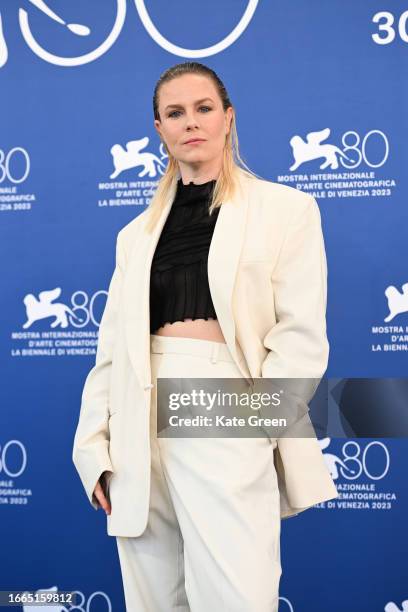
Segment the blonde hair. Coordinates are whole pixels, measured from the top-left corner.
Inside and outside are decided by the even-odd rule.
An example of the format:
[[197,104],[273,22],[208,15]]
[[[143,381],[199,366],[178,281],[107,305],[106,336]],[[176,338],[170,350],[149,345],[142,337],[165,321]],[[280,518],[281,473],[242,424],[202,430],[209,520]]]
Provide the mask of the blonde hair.
[[[222,102],[224,112],[231,106],[233,111],[232,115],[231,126],[224,145],[221,170],[215,184],[209,208],[209,215],[216,208],[220,207],[223,201],[233,198],[238,187],[238,175],[243,174],[249,178],[260,177],[250,170],[241,157],[239,152],[238,137],[236,126],[235,110],[230,100],[224,85],[215,72],[208,67],[197,62],[185,62],[169,68],[161,75],[155,87],[153,99],[153,106],[154,118],[160,120],[160,115],[158,109],[158,96],[160,88],[164,83],[185,74],[198,74],[209,77],[216,87]],[[169,198],[174,198],[176,192],[179,169],[177,160],[169,151],[165,143],[164,144],[169,160],[164,174],[159,181],[154,195],[146,210],[149,216],[146,226],[147,231],[151,234]]]

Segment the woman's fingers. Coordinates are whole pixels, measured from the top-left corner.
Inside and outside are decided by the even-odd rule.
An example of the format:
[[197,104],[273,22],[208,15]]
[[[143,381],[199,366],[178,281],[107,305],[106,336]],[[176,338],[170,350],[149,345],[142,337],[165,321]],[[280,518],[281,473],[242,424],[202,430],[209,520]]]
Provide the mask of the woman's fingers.
[[99,481],[95,486],[94,493],[94,494],[100,505],[106,513],[106,514],[110,514],[111,512],[111,507],[107,499],[106,498],[101,485]]

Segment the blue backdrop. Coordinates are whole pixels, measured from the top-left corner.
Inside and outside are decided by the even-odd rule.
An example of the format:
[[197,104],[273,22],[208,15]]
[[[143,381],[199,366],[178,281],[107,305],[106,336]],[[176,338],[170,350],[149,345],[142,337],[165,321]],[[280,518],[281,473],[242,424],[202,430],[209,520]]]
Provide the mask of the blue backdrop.
[[[152,122],[152,90],[161,72],[175,63],[195,58],[218,71],[236,108],[241,152],[247,164],[260,176],[313,193],[320,206],[328,260],[328,331],[331,348],[328,378],[406,376],[408,340],[407,202],[408,9],[401,0],[358,2],[223,0],[191,1],[93,0],[0,2],[0,79],[2,126],[0,141],[1,297],[2,408],[0,418],[1,590],[52,589],[81,591],[80,611],[125,610],[115,539],[107,537],[105,513],[91,509],[70,457],[84,380],[94,362],[99,324],[114,263],[116,233],[146,207],[167,162]],[[341,496],[282,523],[281,612],[408,612],[406,439],[326,437],[320,443]]]

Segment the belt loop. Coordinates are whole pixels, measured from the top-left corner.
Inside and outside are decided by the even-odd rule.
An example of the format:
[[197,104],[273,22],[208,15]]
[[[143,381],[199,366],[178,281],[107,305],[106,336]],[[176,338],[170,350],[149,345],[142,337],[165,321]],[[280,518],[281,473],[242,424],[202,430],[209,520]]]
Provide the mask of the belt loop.
[[212,363],[216,363],[218,358],[220,344],[218,343],[214,343],[213,348],[212,346],[211,361]]

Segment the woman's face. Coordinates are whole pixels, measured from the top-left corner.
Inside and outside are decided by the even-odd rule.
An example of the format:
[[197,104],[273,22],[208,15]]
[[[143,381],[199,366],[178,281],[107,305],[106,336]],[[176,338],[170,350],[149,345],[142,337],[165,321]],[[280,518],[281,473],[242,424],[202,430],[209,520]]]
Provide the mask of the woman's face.
[[[225,113],[216,88],[210,78],[195,74],[186,74],[163,84],[159,91],[159,112],[161,121],[155,119],[155,127],[171,153],[176,159],[181,167],[199,168],[201,166],[221,165],[222,155],[226,137],[230,129],[233,110],[230,106]],[[192,145],[185,142],[193,138],[203,139]]]

